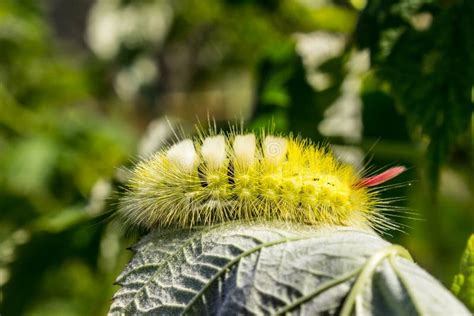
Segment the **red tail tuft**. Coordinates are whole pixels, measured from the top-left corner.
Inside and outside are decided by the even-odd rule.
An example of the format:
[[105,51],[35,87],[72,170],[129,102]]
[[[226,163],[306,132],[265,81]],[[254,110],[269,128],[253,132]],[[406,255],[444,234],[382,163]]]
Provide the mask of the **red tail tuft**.
[[389,169],[377,175],[372,176],[367,178],[364,178],[357,182],[355,186],[358,187],[370,187],[378,185],[383,183],[397,176],[407,170],[404,166],[398,166]]

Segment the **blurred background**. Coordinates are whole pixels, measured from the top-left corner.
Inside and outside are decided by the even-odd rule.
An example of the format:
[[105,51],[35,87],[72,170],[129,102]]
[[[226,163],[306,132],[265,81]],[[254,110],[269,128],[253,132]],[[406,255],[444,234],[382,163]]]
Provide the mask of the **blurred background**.
[[124,234],[118,224],[110,220],[116,201],[114,193],[126,177],[123,169],[156,150],[173,135],[169,126],[180,125],[191,133],[196,120],[206,123],[208,114],[225,130],[228,121],[244,119],[249,129],[273,125],[277,131],[293,133],[331,144],[337,156],[359,168],[367,164],[374,169],[402,164],[410,169],[395,182],[405,185],[385,192],[387,197],[404,197],[396,204],[414,213],[397,218],[406,233],[393,232],[384,237],[409,249],[416,261],[449,287],[469,234],[474,231],[473,101],[474,97],[474,2],[467,0],[224,0],[78,0],[70,1],[0,0],[0,313],[7,315],[105,315],[116,287],[112,284],[132,254],[126,250],[138,237]]

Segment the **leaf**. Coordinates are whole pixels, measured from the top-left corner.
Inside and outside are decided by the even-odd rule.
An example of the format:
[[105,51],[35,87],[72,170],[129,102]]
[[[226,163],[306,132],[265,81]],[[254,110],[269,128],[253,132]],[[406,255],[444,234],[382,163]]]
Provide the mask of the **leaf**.
[[465,250],[461,259],[460,268],[460,273],[455,276],[451,288],[452,292],[460,299],[463,301],[470,310],[474,312],[474,234],[472,234],[469,239]]
[[474,28],[474,2],[470,1],[397,0],[377,1],[369,1],[360,17],[355,34],[355,41],[360,48],[369,48],[372,66],[381,80],[389,84],[391,93],[397,101],[398,108],[405,115],[412,134],[428,140],[427,153],[427,168],[431,192],[438,187],[440,166],[446,162],[455,145],[469,130],[471,115],[474,110],[471,93],[474,80],[474,38],[471,33]]
[[135,256],[116,281],[121,287],[114,296],[109,315],[149,314],[160,315],[196,314],[203,315],[284,314],[313,315],[317,314],[398,315],[420,314],[469,315],[465,307],[436,280],[410,260],[409,254],[401,246],[392,245],[379,237],[374,233],[346,227],[318,228],[303,226],[284,226],[275,223],[245,224],[233,222],[222,226],[184,230],[155,230],[145,237],[133,248]]

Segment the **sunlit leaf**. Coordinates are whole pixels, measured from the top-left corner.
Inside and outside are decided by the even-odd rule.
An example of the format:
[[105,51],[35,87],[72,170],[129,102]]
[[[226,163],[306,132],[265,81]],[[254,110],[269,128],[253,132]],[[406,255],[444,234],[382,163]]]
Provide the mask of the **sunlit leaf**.
[[135,256],[116,281],[123,287],[114,295],[110,315],[135,314],[201,314],[223,315],[250,314],[283,314],[314,315],[318,314],[363,315],[406,315],[415,314],[470,315],[465,307],[437,281],[414,263],[406,250],[399,246],[390,244],[373,233],[349,228],[334,228],[316,229],[309,227],[285,227],[275,224],[262,224],[244,225],[238,222],[219,227],[183,230],[156,230],[141,240],[133,249]]

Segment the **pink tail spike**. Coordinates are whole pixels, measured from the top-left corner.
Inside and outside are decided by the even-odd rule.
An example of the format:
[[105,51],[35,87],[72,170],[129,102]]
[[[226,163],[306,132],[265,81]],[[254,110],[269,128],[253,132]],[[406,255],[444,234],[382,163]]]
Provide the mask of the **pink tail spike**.
[[355,184],[355,187],[370,187],[378,185],[383,183],[397,176],[405,171],[406,171],[406,167],[402,166],[398,166],[389,169],[379,174],[366,178],[364,178],[359,181]]

